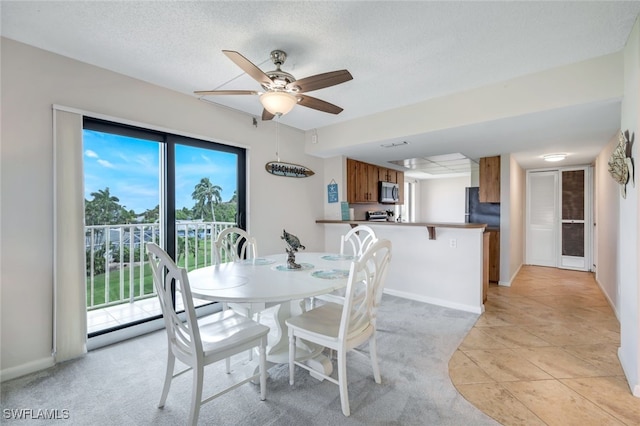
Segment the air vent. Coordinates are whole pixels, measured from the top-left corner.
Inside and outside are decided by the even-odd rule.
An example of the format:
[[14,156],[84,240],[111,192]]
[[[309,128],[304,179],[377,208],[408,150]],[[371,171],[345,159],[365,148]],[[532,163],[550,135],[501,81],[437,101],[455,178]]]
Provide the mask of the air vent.
[[400,142],[395,142],[383,144],[381,144],[381,147],[388,148],[393,148],[407,145],[410,143],[406,141],[402,141]]

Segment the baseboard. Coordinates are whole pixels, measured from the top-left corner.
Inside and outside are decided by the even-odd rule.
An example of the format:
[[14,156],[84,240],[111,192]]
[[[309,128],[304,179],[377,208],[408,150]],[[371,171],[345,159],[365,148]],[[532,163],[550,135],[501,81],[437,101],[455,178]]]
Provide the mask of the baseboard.
[[594,279],[596,283],[605,297],[614,313],[619,322],[620,321],[619,314],[615,305],[607,293],[604,289],[604,288],[597,278],[597,277],[594,272]]
[[[628,373],[631,371],[635,371],[635,368],[630,368],[626,363],[627,359],[622,356],[622,348],[618,346],[617,356],[618,354],[618,359],[621,365],[624,375],[628,385],[633,396],[640,398],[640,384],[634,376]],[[633,380],[630,380],[630,376]]]
[[482,314],[484,310],[484,305],[475,306],[453,303],[439,299],[427,297],[405,292],[389,289],[384,289],[383,293],[407,299],[449,308],[478,314]]
[[509,279],[508,281],[504,281],[500,280],[498,283],[498,285],[503,286],[510,287],[516,276],[517,276],[523,265],[522,263],[521,263],[516,270]]
[[53,356],[44,358],[13,367],[1,370],[0,373],[0,382],[4,382],[10,380],[29,374],[49,368],[55,365],[55,361]]

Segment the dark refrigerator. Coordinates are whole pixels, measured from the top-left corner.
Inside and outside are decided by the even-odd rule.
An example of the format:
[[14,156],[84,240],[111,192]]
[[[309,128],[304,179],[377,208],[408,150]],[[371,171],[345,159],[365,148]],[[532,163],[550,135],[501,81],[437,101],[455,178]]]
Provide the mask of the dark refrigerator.
[[486,223],[489,228],[499,228],[500,224],[500,203],[483,203],[479,202],[479,187],[466,187],[465,216],[465,223]]

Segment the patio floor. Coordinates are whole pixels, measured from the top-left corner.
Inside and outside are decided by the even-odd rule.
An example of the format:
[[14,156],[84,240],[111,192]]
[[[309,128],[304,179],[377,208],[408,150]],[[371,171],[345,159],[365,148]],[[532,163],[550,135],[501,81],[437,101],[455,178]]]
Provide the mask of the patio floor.
[[[105,329],[125,324],[138,320],[162,314],[158,298],[155,296],[141,300],[137,300],[132,303],[125,303],[88,311],[87,312],[87,333],[93,333]],[[196,306],[211,303],[207,301],[201,301],[194,299]]]

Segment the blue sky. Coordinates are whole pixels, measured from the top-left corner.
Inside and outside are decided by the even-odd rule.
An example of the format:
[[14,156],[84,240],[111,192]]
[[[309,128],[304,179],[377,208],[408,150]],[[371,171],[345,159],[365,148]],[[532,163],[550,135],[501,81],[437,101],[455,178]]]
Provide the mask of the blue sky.
[[[89,200],[94,199],[90,194],[109,187],[110,194],[119,198],[121,204],[128,210],[132,209],[138,214],[159,204],[159,144],[154,142],[94,131],[84,130],[83,136],[84,150],[84,180],[85,198]],[[176,206],[179,210],[183,207],[192,208],[195,203],[191,196],[195,186],[203,177],[208,177],[212,183],[222,188],[221,195],[223,202],[230,199],[236,189],[237,156],[233,154],[179,145],[176,149]]]

